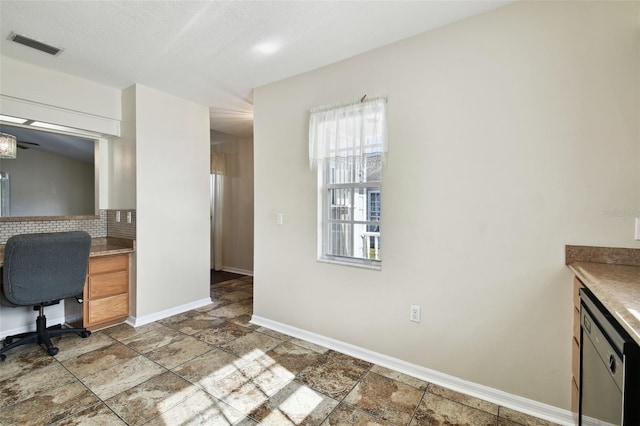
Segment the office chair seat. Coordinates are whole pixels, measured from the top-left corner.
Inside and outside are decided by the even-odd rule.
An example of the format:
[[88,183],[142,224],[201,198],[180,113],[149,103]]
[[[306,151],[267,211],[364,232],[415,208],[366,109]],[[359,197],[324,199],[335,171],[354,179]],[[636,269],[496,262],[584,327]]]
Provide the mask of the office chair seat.
[[0,304],[13,307],[30,306],[39,312],[36,322],[36,331],[6,337],[0,352],[0,361],[4,361],[6,357],[5,352],[15,347],[30,343],[44,345],[49,355],[54,356],[59,352],[51,341],[52,337],[70,333],[75,333],[86,339],[91,333],[85,328],[65,328],[60,324],[47,327],[44,307],[57,303],[66,298],[82,295],[86,278],[91,242],[91,237],[84,231],[16,235],[8,239],[5,247],[4,262],[0,295]]

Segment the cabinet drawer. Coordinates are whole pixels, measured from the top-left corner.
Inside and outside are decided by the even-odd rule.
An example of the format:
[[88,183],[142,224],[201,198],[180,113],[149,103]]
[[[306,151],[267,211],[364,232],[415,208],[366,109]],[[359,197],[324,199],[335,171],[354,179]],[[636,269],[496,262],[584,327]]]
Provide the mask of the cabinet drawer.
[[129,254],[122,254],[120,255],[107,256],[97,257],[91,258],[89,264],[89,273],[90,275],[103,273],[115,271],[120,271],[128,269],[129,263]]
[[88,321],[90,325],[96,324],[128,316],[129,312],[129,294],[122,294],[95,300],[90,300],[88,307]]
[[577,384],[575,380],[572,380],[572,387],[571,404],[571,408],[574,415],[575,419],[579,410],[579,389]]
[[574,339],[578,342],[580,342],[580,314],[578,309],[574,308],[573,313],[574,311],[573,328],[573,335]]
[[128,292],[129,284],[128,271],[121,271],[112,273],[89,276],[89,296],[90,300],[119,294]]
[[578,343],[575,339],[572,339],[572,369],[573,377],[578,387],[579,387],[580,383],[580,351]]

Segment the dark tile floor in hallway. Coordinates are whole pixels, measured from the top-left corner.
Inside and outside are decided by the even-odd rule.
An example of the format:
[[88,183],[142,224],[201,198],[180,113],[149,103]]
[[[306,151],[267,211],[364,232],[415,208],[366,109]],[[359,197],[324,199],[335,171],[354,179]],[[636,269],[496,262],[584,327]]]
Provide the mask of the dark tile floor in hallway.
[[7,360],[0,365],[0,425],[256,425],[549,425],[549,423],[488,402],[473,398],[325,348],[250,324],[253,302],[252,277],[245,277],[211,285],[213,304],[134,329],[124,324],[93,333],[87,340],[74,335],[56,338],[59,354],[52,358],[35,345],[27,345],[8,352]]

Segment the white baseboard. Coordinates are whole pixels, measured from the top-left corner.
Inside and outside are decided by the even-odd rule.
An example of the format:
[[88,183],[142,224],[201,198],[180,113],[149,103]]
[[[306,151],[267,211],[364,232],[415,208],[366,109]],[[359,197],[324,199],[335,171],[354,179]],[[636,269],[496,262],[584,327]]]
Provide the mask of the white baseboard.
[[[11,336],[16,335],[21,333],[25,333],[29,332],[36,331],[35,318],[34,316],[34,320],[33,324],[13,329],[0,332],[0,340],[2,340],[7,336]],[[50,326],[60,324],[64,324],[66,320],[64,316],[57,318],[51,319],[47,318],[47,326]]]
[[[137,327],[162,319],[208,305],[212,303],[211,298],[209,297],[193,302],[155,313],[141,317],[129,316],[125,322],[133,327]],[[7,336],[28,332],[35,331],[35,322],[31,325],[0,332],[0,340],[4,339]],[[64,324],[66,320],[64,316],[59,318],[51,319],[46,320],[48,326],[59,324]]]
[[196,301],[151,314],[141,317],[129,316],[125,322],[133,327],[137,327],[156,321],[175,315],[199,308],[213,303],[210,297]]
[[361,359],[408,375],[455,391],[491,402],[503,407],[508,408],[562,425],[573,426],[574,422],[572,412],[567,410],[515,395],[493,388],[468,381],[395,358],[346,343],[255,315],[250,319],[253,324],[264,327]]
[[240,268],[228,267],[224,266],[221,270],[227,272],[244,275],[251,276],[253,276],[253,271],[241,269]]

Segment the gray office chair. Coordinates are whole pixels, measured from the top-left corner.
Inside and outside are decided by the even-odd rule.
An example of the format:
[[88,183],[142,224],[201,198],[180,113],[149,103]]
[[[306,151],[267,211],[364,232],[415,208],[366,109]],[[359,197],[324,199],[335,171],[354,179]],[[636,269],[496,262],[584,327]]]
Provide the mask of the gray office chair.
[[5,352],[15,347],[29,343],[44,344],[49,355],[53,356],[58,353],[58,348],[54,347],[51,338],[69,333],[76,333],[85,339],[91,332],[83,328],[63,328],[60,324],[47,328],[43,307],[59,303],[63,299],[82,295],[86,278],[91,242],[91,238],[85,231],[68,232],[15,235],[9,239],[5,246],[4,261],[0,299],[2,305],[14,307],[23,306],[34,306],[34,310],[38,310],[39,314],[36,320],[36,331],[6,337],[0,352],[0,361],[4,361],[6,357]]

